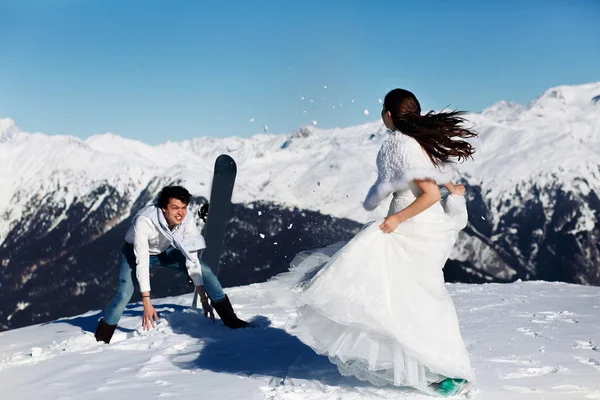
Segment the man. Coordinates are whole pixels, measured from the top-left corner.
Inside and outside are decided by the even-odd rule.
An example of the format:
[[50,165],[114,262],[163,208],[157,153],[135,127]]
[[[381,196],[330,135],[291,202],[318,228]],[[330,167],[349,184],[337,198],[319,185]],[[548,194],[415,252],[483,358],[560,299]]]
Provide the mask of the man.
[[[156,204],[145,207],[136,214],[125,238],[125,243],[122,249],[118,291],[104,312],[104,316],[99,322],[95,335],[97,340],[109,343],[126,306],[134,292],[133,277],[134,270],[140,288],[143,304],[142,328],[148,331],[158,317],[151,301],[151,291],[149,269],[158,266],[187,271],[200,297],[204,315],[214,320],[213,306],[224,324],[233,329],[246,327],[250,325],[236,316],[228,298],[224,293],[219,281],[210,268],[199,260],[197,252],[205,247],[205,243],[196,226],[192,214],[186,211],[192,196],[186,189],[180,186],[167,186],[161,190]],[[208,298],[212,301],[212,308],[209,303]]]

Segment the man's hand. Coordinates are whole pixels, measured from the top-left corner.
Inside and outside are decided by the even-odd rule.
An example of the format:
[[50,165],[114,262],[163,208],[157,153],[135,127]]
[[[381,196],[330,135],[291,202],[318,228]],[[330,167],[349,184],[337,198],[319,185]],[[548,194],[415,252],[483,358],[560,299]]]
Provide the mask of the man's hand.
[[402,222],[399,217],[395,214],[390,216],[386,217],[382,224],[381,223],[379,227],[383,232],[387,233],[391,233],[396,230],[396,229],[401,222]]
[[214,313],[213,308],[209,303],[208,300],[201,302],[205,317],[210,317],[211,321],[215,321]]
[[155,328],[155,324],[154,320],[158,321],[159,319],[157,315],[156,311],[150,301],[150,297],[143,297],[143,304],[144,310],[143,308],[142,326],[144,331],[149,330],[151,326]]
[[209,204],[208,202],[203,204],[198,212],[200,218],[206,223],[209,209]]

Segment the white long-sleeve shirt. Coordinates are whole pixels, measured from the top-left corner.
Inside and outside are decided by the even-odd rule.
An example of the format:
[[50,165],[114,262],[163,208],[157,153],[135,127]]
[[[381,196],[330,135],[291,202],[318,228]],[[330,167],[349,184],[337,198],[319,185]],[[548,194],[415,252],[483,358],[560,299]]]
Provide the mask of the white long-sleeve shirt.
[[[134,222],[127,232],[125,238],[126,242],[133,244],[136,261],[136,276],[142,293],[151,290],[149,271],[149,259],[150,255],[157,255],[167,250],[171,245],[169,239],[165,236],[161,232],[148,217],[140,215],[136,217]],[[195,262],[186,261],[186,267],[191,278],[195,286],[203,285],[201,268],[197,252],[191,252]],[[179,229],[186,229],[182,234],[184,238],[189,235],[198,236],[199,232],[193,220],[184,227],[178,225],[171,231],[174,232]]]

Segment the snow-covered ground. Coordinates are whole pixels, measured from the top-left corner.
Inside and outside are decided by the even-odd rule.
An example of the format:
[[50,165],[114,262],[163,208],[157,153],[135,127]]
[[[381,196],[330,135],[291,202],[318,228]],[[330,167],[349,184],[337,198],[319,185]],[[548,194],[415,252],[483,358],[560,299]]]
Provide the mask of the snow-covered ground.
[[[275,300],[274,293],[282,293],[285,280],[275,280],[265,283],[228,289],[228,293],[240,317],[253,320],[261,328],[235,331],[226,328],[218,321],[215,325],[190,307],[192,294],[153,301],[161,318],[156,328],[148,332],[141,332],[141,304],[130,304],[112,343],[107,345],[97,343],[92,334],[99,314],[97,310],[75,317],[0,333],[0,383],[2,399],[155,399],[159,398],[198,399],[288,399],[293,400],[316,399],[424,399],[429,397],[411,390],[390,388],[375,388],[354,379],[341,377],[325,357],[318,356],[295,337],[294,312]],[[518,282],[512,284],[448,285],[458,311],[463,333],[476,371],[477,381],[462,398],[493,399],[600,399],[600,288],[545,282]]]

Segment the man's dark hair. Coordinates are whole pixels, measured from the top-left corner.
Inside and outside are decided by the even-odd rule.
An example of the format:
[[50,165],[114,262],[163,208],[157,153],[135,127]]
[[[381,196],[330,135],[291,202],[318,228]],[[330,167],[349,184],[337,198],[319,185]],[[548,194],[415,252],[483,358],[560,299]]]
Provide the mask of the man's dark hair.
[[187,205],[190,201],[192,197],[188,190],[181,186],[165,186],[160,192],[158,196],[157,205],[160,209],[165,208],[168,206],[170,200],[174,198],[179,200],[183,203]]

